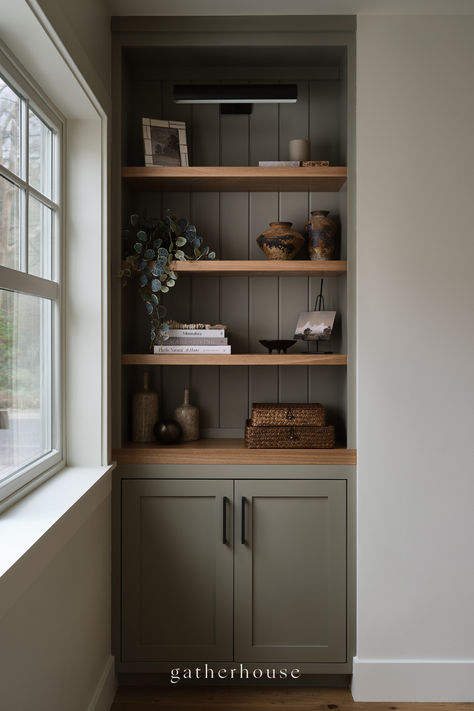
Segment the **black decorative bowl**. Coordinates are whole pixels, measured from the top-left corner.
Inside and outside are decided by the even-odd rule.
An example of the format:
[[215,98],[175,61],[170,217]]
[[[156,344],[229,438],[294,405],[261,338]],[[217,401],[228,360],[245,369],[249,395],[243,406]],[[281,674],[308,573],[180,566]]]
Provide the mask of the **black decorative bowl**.
[[286,354],[288,348],[292,347],[296,342],[296,340],[260,340],[259,342],[266,348],[267,348],[270,354],[274,351],[281,353]]

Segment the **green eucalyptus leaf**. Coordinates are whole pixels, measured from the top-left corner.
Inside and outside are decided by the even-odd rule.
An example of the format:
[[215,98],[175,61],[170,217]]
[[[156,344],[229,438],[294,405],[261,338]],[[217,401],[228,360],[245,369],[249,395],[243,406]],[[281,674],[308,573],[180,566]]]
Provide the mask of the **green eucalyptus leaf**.
[[161,285],[161,290],[164,294],[165,293],[169,292],[169,288],[165,285]]
[[175,258],[179,260],[185,260],[185,256],[183,251],[179,249],[175,253]]
[[147,235],[145,231],[143,230],[139,230],[136,235],[137,239],[141,241],[142,242],[146,242],[147,238]]
[[164,273],[159,276],[159,280],[162,282],[166,282],[168,278],[168,276]]
[[147,312],[150,316],[153,312],[153,307],[152,305],[148,300],[145,304]]
[[134,249],[137,254],[141,254],[143,250],[143,246],[142,243],[138,242],[134,244]]
[[176,272],[170,269],[168,272],[169,275],[172,279],[177,280],[178,277],[177,276]]
[[195,257],[199,257],[201,256],[201,252],[199,248],[200,247],[195,246],[193,252]]
[[152,303],[156,306],[158,306],[159,302],[158,298],[155,293],[152,293],[150,298],[151,298]]
[[216,256],[215,252],[211,251],[207,256],[209,257],[207,258],[211,260],[215,259]]
[[130,221],[132,226],[136,227],[139,225],[140,219],[139,215],[137,214],[132,214],[130,217]]
[[170,288],[175,286],[175,280],[171,279],[169,279],[166,283],[167,286],[170,287]]
[[202,250],[203,257],[208,255],[210,250],[209,246],[205,246]]
[[186,238],[182,236],[178,236],[176,240],[176,244],[178,247],[182,247],[183,246],[187,243],[187,239]]

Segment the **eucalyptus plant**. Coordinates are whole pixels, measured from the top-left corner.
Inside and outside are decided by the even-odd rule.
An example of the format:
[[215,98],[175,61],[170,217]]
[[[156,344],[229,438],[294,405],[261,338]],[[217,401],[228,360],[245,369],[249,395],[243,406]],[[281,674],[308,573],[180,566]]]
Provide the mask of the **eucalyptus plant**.
[[156,342],[161,343],[167,340],[169,327],[165,321],[167,310],[160,302],[162,294],[166,294],[175,286],[178,275],[171,267],[172,261],[196,261],[202,259],[215,259],[215,253],[207,246],[203,246],[203,238],[198,235],[196,227],[183,218],[178,219],[169,210],[164,218],[149,218],[135,214],[130,215],[131,228],[122,230],[124,267],[119,274],[125,286],[135,273],[141,296],[150,320],[150,350]]

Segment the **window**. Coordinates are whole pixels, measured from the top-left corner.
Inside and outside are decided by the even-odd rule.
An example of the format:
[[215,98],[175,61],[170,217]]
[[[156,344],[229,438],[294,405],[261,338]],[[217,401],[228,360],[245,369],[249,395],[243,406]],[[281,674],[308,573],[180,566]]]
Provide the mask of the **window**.
[[[0,499],[8,496],[61,461],[61,439],[59,409],[60,324],[59,271],[60,183],[59,164],[61,123],[32,87],[0,56]],[[1,65],[3,59],[8,70]]]

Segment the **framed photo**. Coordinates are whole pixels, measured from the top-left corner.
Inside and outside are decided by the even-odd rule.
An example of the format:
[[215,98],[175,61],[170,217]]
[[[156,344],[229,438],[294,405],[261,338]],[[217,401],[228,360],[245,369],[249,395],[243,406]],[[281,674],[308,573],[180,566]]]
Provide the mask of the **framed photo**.
[[299,316],[294,336],[295,339],[310,341],[329,340],[333,329],[336,311],[312,311],[310,312],[302,312]]
[[186,132],[186,123],[178,121],[170,121],[145,118],[142,119],[143,129],[145,162],[145,166],[189,166]]

